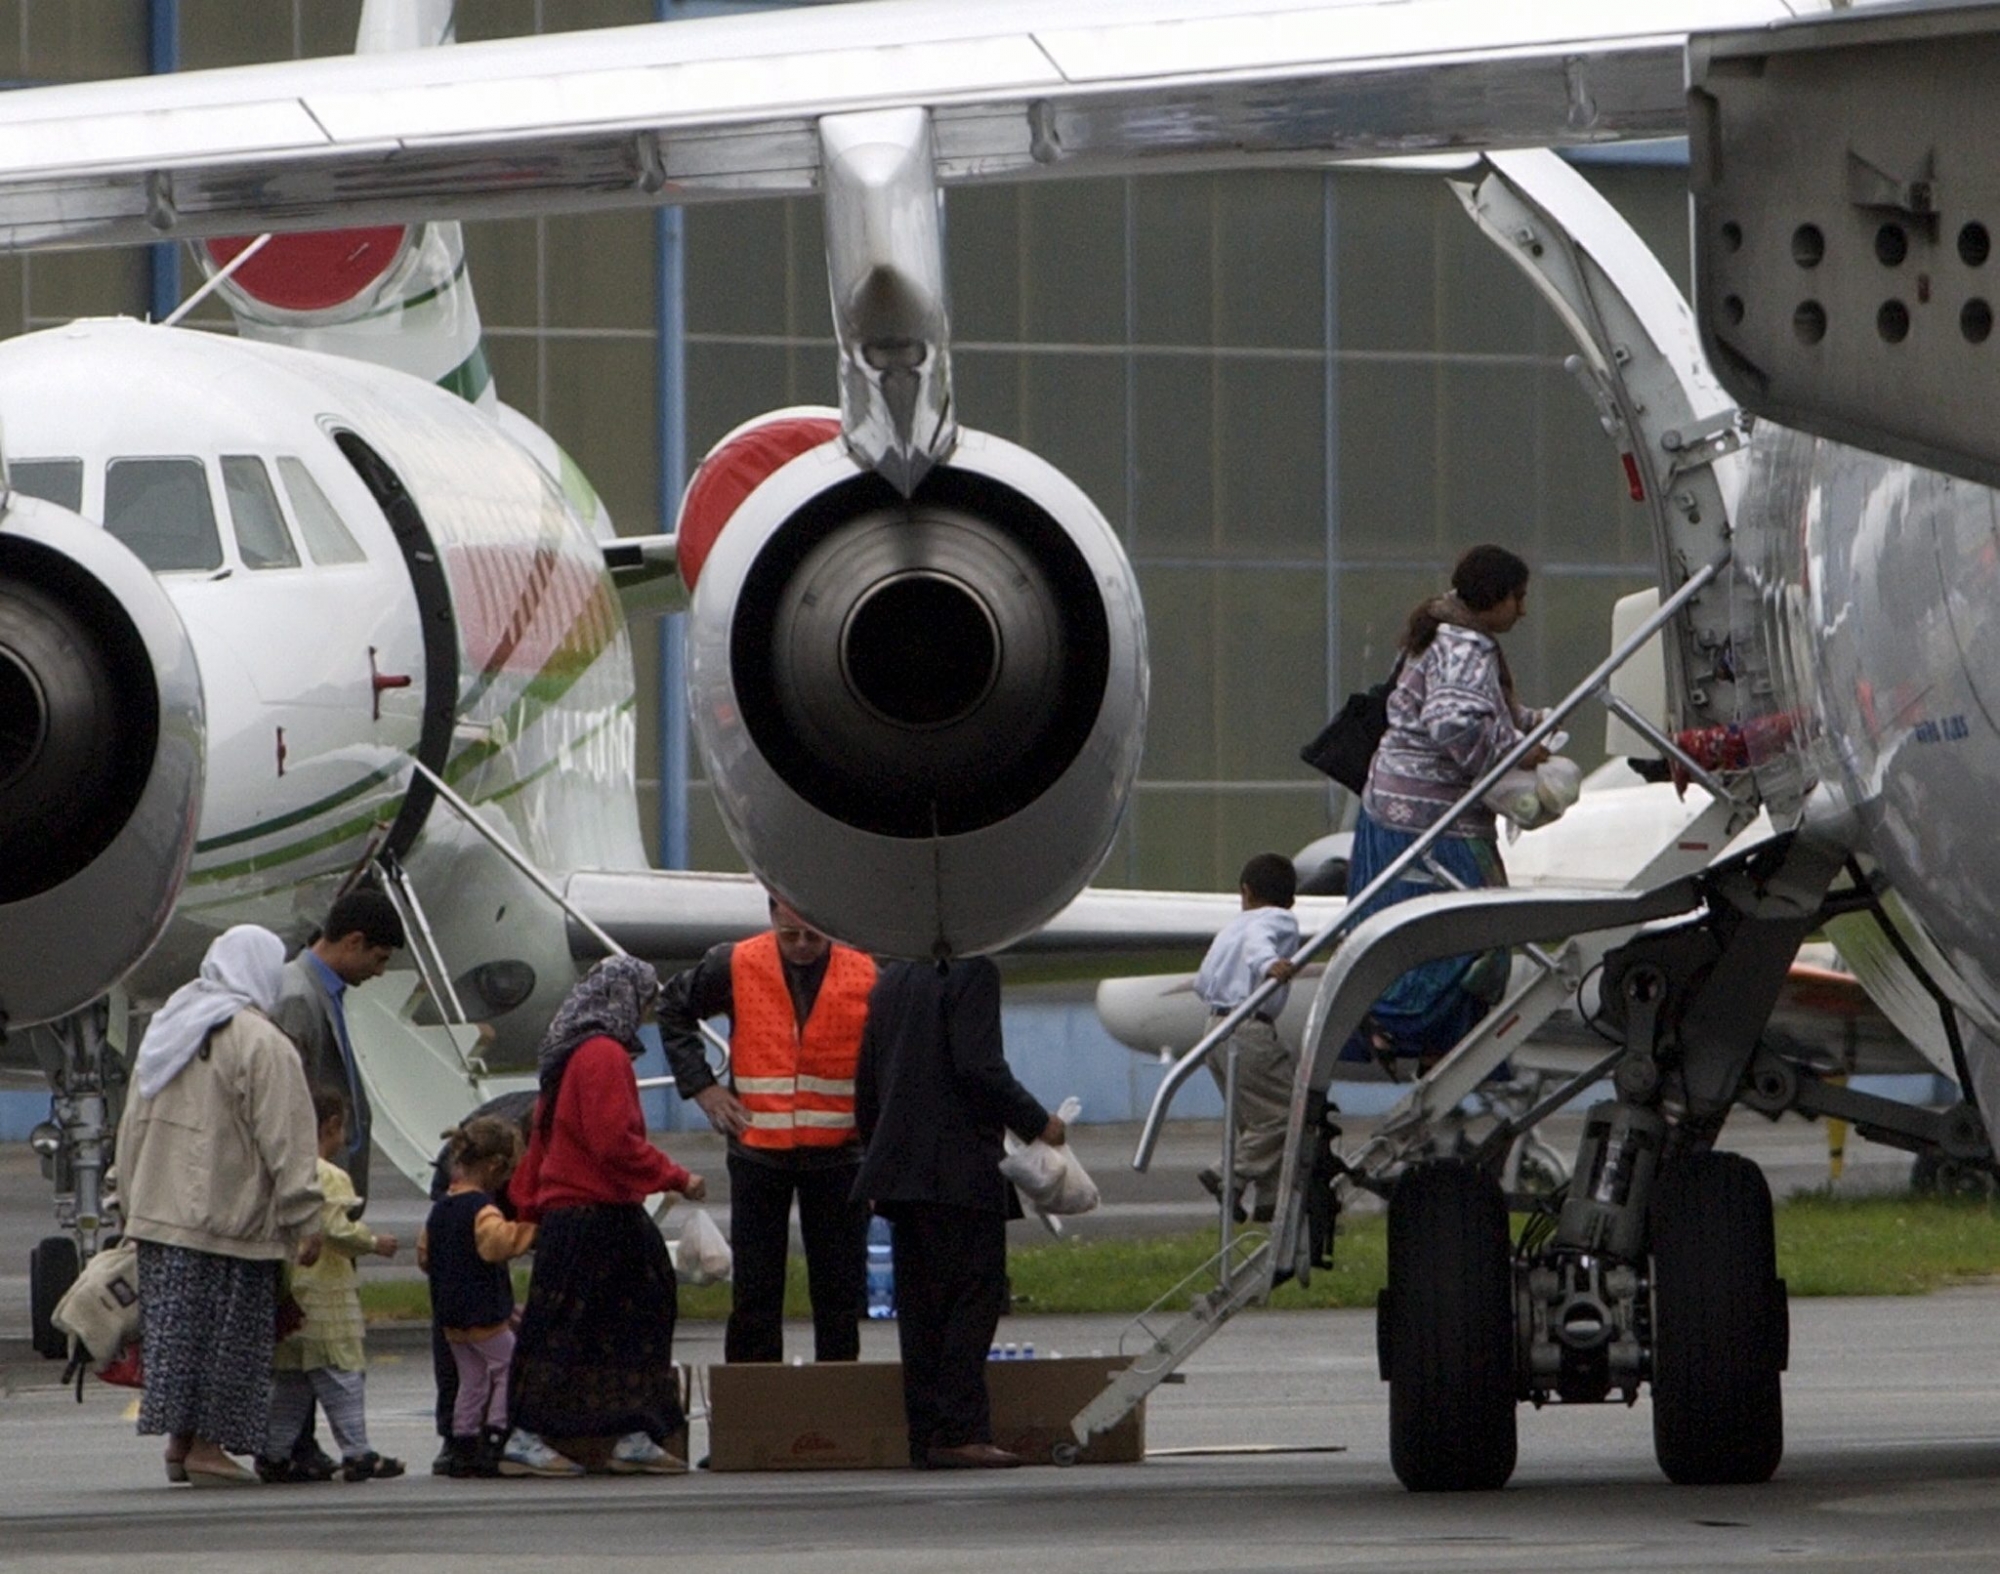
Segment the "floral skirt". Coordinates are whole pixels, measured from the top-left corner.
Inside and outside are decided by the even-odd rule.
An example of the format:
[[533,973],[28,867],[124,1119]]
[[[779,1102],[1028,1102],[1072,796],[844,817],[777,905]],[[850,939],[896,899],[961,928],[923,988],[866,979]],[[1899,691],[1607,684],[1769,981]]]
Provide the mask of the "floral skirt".
[[144,1382],[137,1429],[141,1435],[189,1435],[213,1441],[231,1453],[257,1453],[263,1450],[269,1416],[279,1263],[239,1259],[193,1249],[139,1241],[138,1248]]
[[638,1430],[660,1442],[682,1428],[684,1415],[671,1351],[678,1310],[676,1277],[659,1230],[639,1204],[558,1208],[543,1215],[537,1233],[534,1267],[508,1385],[512,1424],[549,1438],[618,1437]]

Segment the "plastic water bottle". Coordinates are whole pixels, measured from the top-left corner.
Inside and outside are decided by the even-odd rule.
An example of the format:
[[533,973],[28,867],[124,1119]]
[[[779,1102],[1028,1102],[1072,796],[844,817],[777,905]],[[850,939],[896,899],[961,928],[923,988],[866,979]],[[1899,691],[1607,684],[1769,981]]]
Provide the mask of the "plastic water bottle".
[[1019,1358],[1019,1349],[1015,1342],[1010,1341],[1003,1344],[1002,1360],[1015,1360]]
[[1035,1349],[1032,1342],[1027,1342],[1022,1345],[1021,1354],[1021,1359],[1031,1360],[1035,1358]]
[[895,1316],[894,1280],[891,1227],[888,1219],[878,1216],[870,1220],[867,1247],[866,1282],[867,1316],[872,1319],[885,1319]]

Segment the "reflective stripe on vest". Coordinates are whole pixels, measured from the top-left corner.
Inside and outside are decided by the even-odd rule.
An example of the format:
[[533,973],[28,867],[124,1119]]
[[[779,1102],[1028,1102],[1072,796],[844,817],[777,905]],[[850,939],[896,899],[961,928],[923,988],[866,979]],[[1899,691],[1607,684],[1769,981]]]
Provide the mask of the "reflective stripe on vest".
[[776,1148],[841,1146],[854,1136],[854,1072],[876,968],[867,955],[836,943],[803,1031],[799,1028],[775,935],[769,932],[738,944],[731,953],[733,1087],[749,1114],[749,1126],[741,1140],[751,1147]]

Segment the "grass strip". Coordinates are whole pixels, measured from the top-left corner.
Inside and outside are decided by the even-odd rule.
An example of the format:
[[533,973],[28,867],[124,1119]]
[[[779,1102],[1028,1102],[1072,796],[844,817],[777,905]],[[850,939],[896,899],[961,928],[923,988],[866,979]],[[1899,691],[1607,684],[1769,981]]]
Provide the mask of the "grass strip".
[[[1793,1296],[1918,1295],[1954,1283],[2000,1274],[2000,1207],[1990,1202],[1898,1194],[1850,1198],[1804,1191],[1776,1205],[1778,1269]],[[1055,1241],[1010,1252],[1009,1267],[1016,1314],[1137,1314],[1205,1265],[1216,1248],[1215,1235],[1206,1233],[1159,1237]],[[1387,1275],[1384,1218],[1377,1214],[1343,1221],[1332,1270],[1314,1273],[1310,1286],[1282,1285],[1270,1302],[1277,1309],[1372,1307]],[[428,1288],[421,1280],[365,1283],[360,1294],[369,1321],[427,1320]],[[681,1287],[680,1314],[686,1320],[721,1320],[729,1311],[728,1284]],[[786,1314],[797,1319],[810,1316],[802,1261],[793,1259],[787,1277]],[[1176,1312],[1213,1280],[1198,1277],[1166,1305]],[[517,1274],[517,1292],[525,1297],[525,1272]]]

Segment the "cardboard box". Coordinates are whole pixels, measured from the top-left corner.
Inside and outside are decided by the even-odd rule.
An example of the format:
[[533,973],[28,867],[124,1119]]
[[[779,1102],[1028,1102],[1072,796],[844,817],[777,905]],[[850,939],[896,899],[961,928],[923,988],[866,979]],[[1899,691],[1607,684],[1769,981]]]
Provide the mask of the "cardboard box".
[[[988,1388],[991,1401],[994,1443],[1036,1464],[1052,1462],[1052,1451],[1057,1445],[1074,1443],[1070,1422],[1129,1362],[1127,1358],[1089,1357],[988,1362]],[[1145,1458],[1145,1407],[1143,1401],[1118,1425],[1091,1440],[1078,1456],[1077,1463],[1139,1463]]]
[[[900,1363],[869,1362],[816,1365],[740,1364],[708,1367],[709,1468],[714,1471],[897,1468],[909,1465]],[[995,1443],[1035,1463],[1051,1463],[1054,1446],[1072,1441],[1069,1422],[1127,1362],[1122,1357],[989,1361],[987,1371]],[[1145,1456],[1143,1404],[1114,1429],[1096,1439],[1078,1456],[1081,1463],[1137,1462]]]

